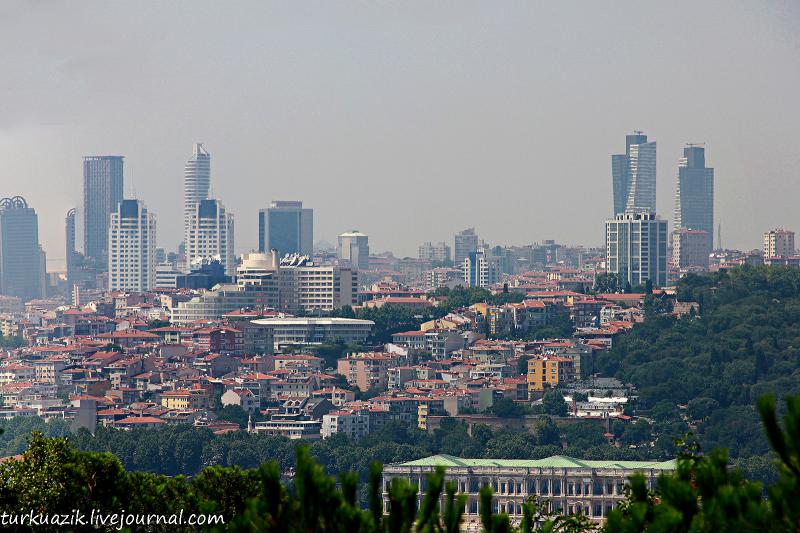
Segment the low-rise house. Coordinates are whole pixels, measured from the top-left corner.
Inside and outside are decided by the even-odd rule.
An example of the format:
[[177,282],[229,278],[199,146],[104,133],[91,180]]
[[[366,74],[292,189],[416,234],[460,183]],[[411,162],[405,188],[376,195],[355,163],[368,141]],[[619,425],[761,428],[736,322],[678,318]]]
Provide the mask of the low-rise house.
[[358,409],[333,411],[324,415],[322,419],[321,436],[324,440],[336,434],[343,434],[353,441],[357,441],[364,436],[368,435],[370,431],[370,411],[365,408]]
[[148,429],[154,429],[166,424],[166,422],[159,418],[151,416],[131,416],[120,419],[113,422],[113,427],[125,430],[137,428]]
[[236,388],[227,390],[221,397],[221,402],[223,406],[234,405],[239,407],[249,413],[256,412],[260,406],[260,400],[250,389],[244,388]]

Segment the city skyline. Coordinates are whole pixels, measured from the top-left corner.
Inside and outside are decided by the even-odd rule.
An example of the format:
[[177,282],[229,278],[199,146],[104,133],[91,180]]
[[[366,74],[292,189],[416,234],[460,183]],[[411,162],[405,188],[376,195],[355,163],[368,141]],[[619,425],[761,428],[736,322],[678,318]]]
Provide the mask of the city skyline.
[[[301,18],[278,5],[253,6],[272,20],[268,33],[246,21],[245,10],[198,9],[188,13],[172,5],[158,10],[99,7],[91,16],[113,28],[120,19],[131,23],[133,47],[111,33],[103,51],[84,39],[39,39],[31,50],[3,60],[7,71],[38,90],[7,89],[9,112],[0,124],[0,156],[5,162],[3,196],[23,195],[40,216],[40,240],[54,268],[64,267],[64,212],[81,204],[80,159],[87,154],[125,154],[125,196],[143,199],[162,222],[159,245],[173,250],[181,239],[183,169],[188,145],[201,139],[214,152],[214,193],[237,218],[237,254],[257,247],[257,210],[277,198],[297,198],[316,210],[316,239],[333,243],[339,233],[355,226],[370,236],[373,250],[412,256],[421,242],[451,241],[455,232],[472,225],[489,244],[522,244],[552,238],[560,242],[602,245],[598,222],[608,216],[608,172],[608,157],[619,150],[619,136],[639,128],[659,141],[657,214],[671,220],[677,162],[686,142],[707,142],[718,178],[716,215],[726,247],[757,248],[766,227],[800,227],[791,199],[799,193],[799,157],[791,133],[800,113],[791,94],[800,81],[800,43],[792,30],[799,18],[797,5],[786,2],[755,10],[745,4],[693,5],[693,19],[686,21],[679,4],[631,10],[624,5],[543,8],[516,4],[505,13],[465,5],[457,14],[441,5],[423,15],[403,7],[377,7],[359,12],[342,6],[322,6],[325,16]],[[2,18],[3,40],[37,33],[47,20],[59,18],[71,32],[87,24],[86,6],[51,7]],[[530,198],[556,197],[569,189],[574,213],[557,225],[565,206],[557,201],[531,209]],[[398,202],[382,202],[383,191],[401,193],[405,189],[429,193],[413,196],[413,217]],[[197,40],[217,27],[223,36],[237,29],[244,38],[230,43]],[[192,80],[211,65],[221,73],[200,89]],[[151,40],[149,32],[173,26],[185,15],[193,22]],[[398,15],[388,34],[371,28],[388,14]],[[576,20],[575,40],[556,39],[566,22]],[[253,69],[226,67],[233,50]],[[441,203],[453,190],[475,191],[485,182],[494,185],[489,194],[461,192]],[[349,190],[347,205],[326,201],[340,190]],[[651,52],[663,45],[671,51],[653,63]],[[321,84],[329,88],[324,94],[296,88]],[[504,33],[519,23],[537,31]],[[406,218],[403,232],[392,231],[398,217]],[[714,26],[714,40],[702,36],[707,26]],[[205,56],[202,68],[185,59]],[[623,38],[608,28],[630,28]],[[320,61],[337,69],[312,70]],[[638,91],[623,90],[636,82]]]

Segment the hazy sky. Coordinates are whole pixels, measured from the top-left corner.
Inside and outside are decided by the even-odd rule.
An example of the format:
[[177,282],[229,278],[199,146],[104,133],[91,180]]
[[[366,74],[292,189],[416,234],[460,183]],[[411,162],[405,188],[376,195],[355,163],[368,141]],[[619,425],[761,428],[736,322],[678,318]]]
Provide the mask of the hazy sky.
[[257,246],[257,211],[274,199],[299,199],[315,210],[315,238],[334,242],[336,234],[355,228],[369,234],[372,248],[414,256],[421,241],[452,240],[453,232],[472,225],[491,244],[523,244],[550,238],[569,243],[602,244],[604,219],[612,209],[610,154],[624,150],[624,134],[640,128],[658,142],[658,203],[660,215],[672,219],[676,166],[684,142],[707,142],[707,163],[716,169],[716,221],[722,223],[724,245],[745,248],[759,247],[762,231],[777,225],[800,231],[800,139],[800,2],[719,1],[611,2],[283,2],[56,2],[0,1],[0,196],[23,195],[40,215],[40,239],[54,264],[64,260],[63,220],[67,209],[81,204],[83,154],[126,155],[126,196],[132,189],[158,216],[159,245],[173,250],[181,238],[183,166],[195,141],[203,141],[212,154],[212,191],[236,216],[236,247],[241,252]]

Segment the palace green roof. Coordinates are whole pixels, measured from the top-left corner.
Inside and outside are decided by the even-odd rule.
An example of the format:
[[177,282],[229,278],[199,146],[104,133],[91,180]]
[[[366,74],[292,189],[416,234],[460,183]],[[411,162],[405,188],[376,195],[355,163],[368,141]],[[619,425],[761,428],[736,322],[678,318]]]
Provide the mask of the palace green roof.
[[536,460],[510,459],[465,459],[444,454],[440,454],[416,460],[397,464],[393,466],[428,467],[442,466],[447,467],[490,467],[507,468],[511,467],[526,468],[574,468],[597,469],[653,470],[676,470],[676,460],[660,461],[622,461],[584,460],[558,455]]

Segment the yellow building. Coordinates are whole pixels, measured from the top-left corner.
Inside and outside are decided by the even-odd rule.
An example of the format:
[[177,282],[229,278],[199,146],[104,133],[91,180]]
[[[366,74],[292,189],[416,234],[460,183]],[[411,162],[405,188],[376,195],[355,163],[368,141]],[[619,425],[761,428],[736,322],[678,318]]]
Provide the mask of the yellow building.
[[563,357],[542,357],[528,360],[528,368],[527,379],[529,391],[543,391],[546,386],[555,387],[560,383],[566,383],[575,379],[575,368],[573,359]]
[[161,395],[161,406],[169,410],[207,409],[210,407],[210,400],[208,392],[202,389],[178,389],[178,390],[166,392]]

